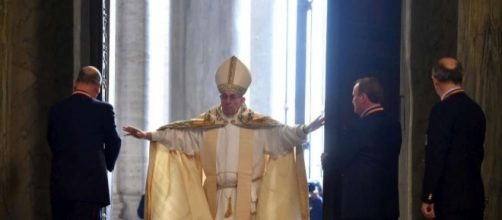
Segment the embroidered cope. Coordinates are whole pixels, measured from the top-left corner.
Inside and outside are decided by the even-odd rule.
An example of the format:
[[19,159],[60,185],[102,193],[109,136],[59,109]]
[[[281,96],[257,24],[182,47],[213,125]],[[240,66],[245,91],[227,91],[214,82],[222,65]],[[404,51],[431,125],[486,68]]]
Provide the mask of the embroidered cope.
[[[219,220],[235,220],[239,210],[249,210],[249,219],[257,219],[257,204],[260,194],[260,188],[266,165],[267,157],[274,159],[281,157],[292,152],[295,146],[299,146],[306,141],[306,135],[300,125],[292,126],[282,125],[274,121],[266,121],[262,127],[249,121],[248,125],[238,123],[247,121],[242,115],[257,118],[255,114],[244,106],[234,118],[228,118],[223,115],[218,115],[212,110],[211,116],[202,116],[206,121],[215,116],[217,121],[212,121],[209,126],[188,126],[187,123],[194,123],[195,119],[189,122],[178,122],[164,127],[152,133],[152,141],[159,143],[170,151],[182,152],[190,158],[198,158],[202,161],[211,160],[215,161],[216,183],[216,189],[215,198],[207,198],[211,210],[210,199],[215,199],[216,208],[210,212]],[[237,201],[238,193],[240,165],[246,156],[250,157],[251,185],[249,200],[249,206],[244,209],[239,209]],[[207,151],[209,147],[204,144],[211,132],[215,132],[215,143],[210,144],[215,146],[215,158],[208,158]],[[246,142],[253,148],[248,150],[252,155],[245,155],[239,154],[243,142],[242,138],[251,139]],[[210,169],[203,163],[199,163],[206,172]],[[304,184],[301,182],[291,181],[291,185]],[[206,196],[212,195],[208,192],[210,186],[206,186]],[[249,132],[249,136],[244,136],[244,131]]]

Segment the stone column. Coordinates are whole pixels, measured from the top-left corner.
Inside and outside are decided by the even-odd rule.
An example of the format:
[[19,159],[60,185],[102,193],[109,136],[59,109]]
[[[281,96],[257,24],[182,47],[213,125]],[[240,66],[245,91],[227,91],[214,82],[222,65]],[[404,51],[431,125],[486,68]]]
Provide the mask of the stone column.
[[170,51],[171,99],[171,120],[177,120],[191,118],[206,110],[219,102],[217,89],[214,83],[214,75],[218,67],[223,60],[238,52],[235,46],[237,41],[236,34],[238,27],[236,27],[234,16],[235,11],[234,7],[235,1],[217,0],[212,1],[198,0],[188,0],[186,1],[173,1],[171,4],[171,47]]
[[411,54],[411,20],[412,0],[406,0],[402,2],[402,9],[401,42],[401,63],[400,86],[400,113],[402,132],[402,142],[400,155],[398,176],[399,178],[399,196],[400,218],[405,219],[412,219],[412,210],[416,209],[416,205],[412,202],[414,199],[412,189],[412,180],[413,176],[412,167],[412,151],[411,147],[413,143],[412,138],[413,124],[410,122],[413,116],[413,109],[411,108],[413,99],[413,87],[410,56]]
[[[145,129],[146,83],[146,1],[124,0],[116,2],[116,24],[116,72],[116,88],[115,92],[117,124],[119,129],[125,125],[132,125],[142,129]],[[141,196],[144,190],[144,186],[146,147],[147,142],[129,137],[122,137],[122,148],[115,169],[113,177],[112,196],[112,213],[113,219],[137,219],[136,211]]]
[[[273,82],[272,77],[286,72],[282,71],[273,72],[274,54],[285,52],[285,48],[278,48],[283,45],[278,42],[273,42],[274,34],[278,34],[283,28],[287,28],[286,26],[276,27],[274,28],[274,24],[278,23],[274,18],[273,14],[275,9],[273,1],[265,0],[251,1],[251,9],[252,19],[250,22],[250,29],[251,40],[250,44],[251,62],[248,67],[251,71],[253,80],[248,92],[249,97],[247,103],[251,108],[264,114],[270,115],[272,112],[272,104],[276,105],[279,103],[271,103],[270,100],[272,96],[279,92],[284,92],[280,90],[272,91],[271,87],[273,83],[279,84],[284,82]],[[270,98],[264,98],[261,91],[270,91]],[[278,56],[276,57],[287,58],[286,54],[280,54],[283,56]],[[281,10],[286,10],[286,7],[282,6]],[[283,43],[287,42],[283,39],[281,39]]]
[[254,91],[270,91],[272,82],[272,71],[271,67],[274,49],[279,50],[272,47],[272,40],[271,36],[274,24],[271,18],[274,12],[274,4],[269,1],[233,1],[217,0],[209,2],[202,0],[190,0],[171,2],[171,47],[170,52],[171,102],[171,120],[178,120],[191,118],[219,103],[218,94],[214,81],[214,75],[218,67],[223,61],[233,55],[238,56],[252,71],[253,79],[248,96],[247,104],[267,114],[271,112],[270,99],[262,97],[253,98]]

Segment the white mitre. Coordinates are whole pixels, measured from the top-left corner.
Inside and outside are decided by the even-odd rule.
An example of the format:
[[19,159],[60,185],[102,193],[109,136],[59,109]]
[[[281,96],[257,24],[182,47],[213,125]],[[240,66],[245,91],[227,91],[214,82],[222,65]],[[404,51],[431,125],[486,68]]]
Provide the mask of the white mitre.
[[236,93],[240,95],[244,95],[251,82],[251,76],[250,72],[246,66],[245,66],[237,57],[233,56],[226,60],[221,64],[216,73],[215,79],[218,89],[220,93],[231,92]]

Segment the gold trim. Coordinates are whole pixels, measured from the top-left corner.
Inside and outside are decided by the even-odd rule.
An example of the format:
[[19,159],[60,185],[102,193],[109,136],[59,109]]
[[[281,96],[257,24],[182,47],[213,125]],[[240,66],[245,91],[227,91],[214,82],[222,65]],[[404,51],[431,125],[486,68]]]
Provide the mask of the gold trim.
[[217,190],[219,190],[229,188],[235,188],[237,187],[237,183],[233,183],[235,184],[222,184],[224,185],[217,184]]
[[[224,119],[222,110],[220,106],[213,108],[196,118],[188,120],[175,122],[162,126],[157,130],[172,129],[210,129],[222,127],[226,126],[229,122]],[[239,127],[249,129],[270,128],[274,127],[283,126],[283,124],[267,116],[256,113],[250,109],[249,110],[244,103],[241,107],[241,111],[238,113],[237,120],[231,123]]]
[[229,92],[233,92],[238,94],[242,96],[246,93],[247,90],[248,89],[243,87],[229,83],[230,84],[221,84],[216,87],[218,87],[218,91],[221,93]]
[[211,130],[206,132],[203,138],[203,148],[201,148],[201,155],[201,164],[203,168],[206,177],[205,181],[203,185],[207,201],[213,218],[216,216],[218,203],[216,195],[217,184],[216,161],[216,157],[217,155],[216,150],[216,146],[218,139],[218,130]]
[[237,60],[238,59],[234,56],[232,56],[230,62],[229,68],[228,79],[227,83],[229,84],[233,84],[235,76],[235,72]]
[[249,220],[250,218],[251,208],[249,204],[251,200],[251,193],[253,174],[253,157],[248,155],[253,155],[253,149],[254,131],[250,129],[240,129],[239,157],[238,168],[238,175],[237,179],[238,185],[236,191],[237,196],[236,199],[235,215],[235,219],[244,220]]

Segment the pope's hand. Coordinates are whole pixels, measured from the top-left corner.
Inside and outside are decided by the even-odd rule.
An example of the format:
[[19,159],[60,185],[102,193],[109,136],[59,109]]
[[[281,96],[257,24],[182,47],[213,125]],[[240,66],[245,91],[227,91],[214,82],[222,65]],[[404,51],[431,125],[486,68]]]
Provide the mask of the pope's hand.
[[132,136],[139,139],[145,139],[147,135],[146,132],[143,131],[137,128],[130,126],[124,126],[123,129],[124,132],[126,132],[125,136]]
[[312,132],[316,130],[325,124],[325,119],[324,114],[321,114],[313,121],[309,124],[304,127],[304,131],[305,129],[306,133],[308,133]]

